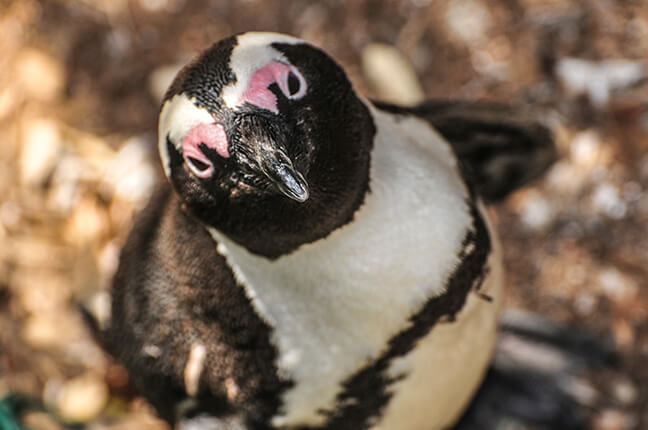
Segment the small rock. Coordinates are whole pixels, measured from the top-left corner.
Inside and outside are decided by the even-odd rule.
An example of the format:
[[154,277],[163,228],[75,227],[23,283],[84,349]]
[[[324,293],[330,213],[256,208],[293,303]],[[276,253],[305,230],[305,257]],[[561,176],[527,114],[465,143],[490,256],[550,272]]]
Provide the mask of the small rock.
[[471,63],[476,72],[498,81],[505,81],[509,75],[508,65],[504,62],[496,60],[488,50],[477,49],[472,52],[471,59]]
[[566,88],[577,95],[586,94],[594,106],[601,108],[608,104],[612,90],[630,87],[648,75],[646,64],[637,61],[623,60],[607,60],[596,62],[574,58],[563,58],[556,64],[556,74]]
[[109,292],[101,290],[93,294],[86,300],[85,305],[86,308],[95,319],[99,325],[100,330],[106,329],[109,325],[111,313],[111,300]]
[[634,428],[637,423],[637,419],[628,413],[626,412],[614,409],[605,409],[598,414],[594,421],[594,430],[628,430]]
[[112,279],[118,268],[120,252],[122,250],[116,240],[111,240],[103,246],[99,252],[97,259],[97,265],[102,279]]
[[458,37],[467,44],[471,44],[482,41],[485,39],[492,25],[492,18],[487,8],[481,1],[475,0],[452,0],[446,10],[445,17],[446,23],[453,34]]
[[63,214],[69,214],[76,206],[78,202],[80,184],[89,169],[84,160],[74,155],[68,154],[62,157],[55,170],[52,177],[52,181],[47,198],[47,208]]
[[229,400],[231,401],[235,400],[238,395],[240,391],[240,390],[233,378],[226,378],[225,383],[226,393]]
[[143,346],[142,351],[146,356],[153,358],[157,358],[161,356],[162,352],[161,348],[156,345],[152,344],[147,344]]
[[573,162],[581,166],[590,168],[595,166],[600,165],[601,161],[603,145],[599,136],[596,132],[589,130],[578,133],[574,136],[570,143],[570,157]]
[[395,48],[389,45],[376,43],[366,46],[362,53],[362,62],[363,72],[381,99],[387,101],[405,105],[412,105],[421,102],[424,98],[424,93],[422,87],[410,62]]
[[535,230],[541,229],[549,224],[552,220],[554,216],[554,210],[551,204],[540,193],[534,192],[528,192],[523,202],[520,213],[520,217],[523,224],[530,229]]
[[22,183],[35,186],[43,184],[48,177],[53,171],[59,160],[59,155],[62,149],[62,138],[57,124],[52,120],[45,118],[38,118],[40,119],[28,120],[23,126],[22,142],[20,160],[20,177]]
[[597,298],[593,295],[588,293],[584,293],[577,296],[574,302],[575,309],[580,315],[584,316],[588,316],[592,314],[595,310],[598,303]]
[[637,399],[639,393],[637,388],[631,381],[623,379],[615,382],[613,386],[613,393],[616,400],[623,406],[629,406],[633,404]]
[[600,396],[598,391],[588,381],[583,378],[579,378],[570,376],[561,377],[561,388],[564,390],[580,404],[589,407],[594,407]]
[[153,12],[159,12],[164,10],[168,6],[169,0],[138,0],[141,6],[148,11]]
[[27,344],[34,348],[41,349],[46,349],[57,348],[64,349],[82,337],[81,324],[77,321],[62,312],[44,313],[30,316],[26,321],[23,327],[23,338]]
[[56,406],[60,415],[65,421],[72,422],[86,422],[98,416],[107,404],[108,400],[108,389],[102,378],[97,375],[89,373],[80,376],[64,382],[56,396]]
[[545,182],[549,188],[550,187],[553,192],[564,195],[575,194],[586,186],[588,182],[587,169],[580,168],[577,164],[573,163],[568,160],[561,160],[554,165],[549,171],[546,176]]
[[33,48],[27,48],[22,51],[17,59],[15,64],[16,70],[15,72],[20,86],[25,92],[28,97],[34,99],[41,101],[54,101],[62,92],[65,81],[65,72],[60,60],[46,52]]
[[631,300],[636,296],[638,287],[633,278],[613,267],[608,267],[600,271],[598,275],[598,285],[601,291],[609,298],[617,302]]
[[105,185],[107,185],[118,198],[138,205],[142,205],[146,202],[152,191],[156,181],[156,177],[149,151],[147,150],[148,144],[146,136],[129,138],[122,146],[106,170],[106,174],[104,178]]
[[133,42],[131,33],[123,26],[115,25],[105,37],[104,42],[104,47],[108,54],[115,62],[123,58],[128,54],[130,49],[132,49]]
[[86,197],[81,199],[73,210],[73,212],[66,225],[64,235],[68,243],[72,244],[76,247],[80,247],[100,240],[108,235],[109,221],[108,215],[106,210],[100,207],[94,197]]
[[627,212],[627,204],[621,197],[620,193],[617,187],[609,183],[602,183],[596,187],[592,195],[592,202],[595,209],[609,217],[615,219],[620,219],[624,218]]
[[155,69],[149,76],[148,83],[149,90],[156,100],[161,101],[167,89],[170,85],[176,75],[186,63],[186,60],[181,63],[179,63],[161,66]]

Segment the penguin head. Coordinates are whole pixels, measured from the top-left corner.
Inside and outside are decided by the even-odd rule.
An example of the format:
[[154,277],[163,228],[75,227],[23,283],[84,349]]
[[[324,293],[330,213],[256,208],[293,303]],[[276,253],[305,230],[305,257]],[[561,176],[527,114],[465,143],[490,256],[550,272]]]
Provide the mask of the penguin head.
[[[231,218],[237,216],[250,222],[261,222],[278,232],[300,214],[310,214],[311,222],[318,222],[317,208],[330,213],[325,207],[344,208],[357,199],[367,181],[369,155],[375,130],[368,110],[356,95],[342,68],[323,51],[304,41],[282,34],[250,32],[224,39],[205,51],[179,72],[164,98],[159,120],[159,150],[166,174],[185,205],[210,226],[226,230],[241,222]],[[262,219],[255,220],[256,212],[263,212]]]

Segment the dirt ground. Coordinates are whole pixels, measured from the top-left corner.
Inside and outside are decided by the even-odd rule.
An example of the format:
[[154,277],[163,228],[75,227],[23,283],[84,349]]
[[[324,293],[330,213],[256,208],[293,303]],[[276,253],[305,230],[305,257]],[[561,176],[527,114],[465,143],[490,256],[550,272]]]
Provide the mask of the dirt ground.
[[[613,342],[621,357],[618,366],[592,375],[586,386],[596,398],[591,407],[591,429],[648,429],[648,3],[643,0],[364,0],[344,1],[45,0],[0,0],[0,345],[0,398],[11,391],[42,401],[47,412],[30,412],[26,423],[36,430],[62,429],[62,421],[87,423],[89,429],[165,429],[129,386],[126,373],[95,345],[76,311],[80,302],[102,313],[119,252],[135,211],[143,205],[156,181],[162,180],[154,146],[160,94],[178,66],[212,43],[237,31],[268,30],[290,33],[320,45],[345,67],[358,90],[369,96],[413,101],[420,97],[492,100],[531,105],[540,110],[556,131],[561,158],[541,182],[514,195],[494,209],[503,244],[508,275],[507,306],[539,313],[559,322],[575,324]],[[386,64],[402,71],[386,79],[373,76],[371,64]]]

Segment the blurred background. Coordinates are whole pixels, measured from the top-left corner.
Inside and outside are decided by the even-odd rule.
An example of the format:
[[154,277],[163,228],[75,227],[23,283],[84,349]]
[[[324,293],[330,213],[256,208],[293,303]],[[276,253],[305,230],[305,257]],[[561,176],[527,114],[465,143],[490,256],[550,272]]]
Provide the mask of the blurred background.
[[130,387],[126,373],[95,345],[77,310],[78,302],[101,314],[106,312],[107,293],[134,211],[142,207],[160,175],[155,144],[159,99],[178,68],[200,50],[230,34],[254,29],[287,32],[320,45],[345,67],[358,90],[369,96],[402,103],[414,103],[425,97],[512,102],[537,108],[556,130],[561,158],[541,182],[519,192],[494,209],[504,247],[508,274],[507,307],[539,314],[557,322],[585,328],[600,339],[609,340],[619,354],[618,364],[577,375],[568,388],[588,411],[588,428],[604,430],[648,429],[648,151],[648,3],[643,0],[329,0],[325,1],[59,0],[0,0],[0,399],[11,392],[21,394],[0,404],[0,429],[11,401],[35,401],[24,422],[35,430],[64,428],[65,423],[82,423],[90,429],[166,429]]

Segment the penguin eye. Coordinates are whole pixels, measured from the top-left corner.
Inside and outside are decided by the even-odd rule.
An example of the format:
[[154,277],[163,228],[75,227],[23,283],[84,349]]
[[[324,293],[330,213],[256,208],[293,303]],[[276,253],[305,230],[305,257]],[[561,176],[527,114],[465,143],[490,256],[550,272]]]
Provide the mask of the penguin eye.
[[300,84],[299,80],[296,75],[292,72],[290,72],[288,76],[288,88],[290,96],[293,96],[298,93],[299,90],[301,85]]
[[282,91],[286,97],[290,99],[295,100],[302,98],[306,93],[307,86],[306,81],[302,75],[295,67],[291,67],[289,72],[285,76],[285,80],[279,85]]

